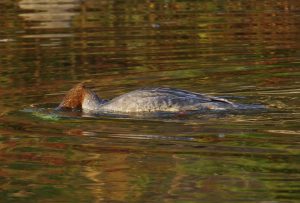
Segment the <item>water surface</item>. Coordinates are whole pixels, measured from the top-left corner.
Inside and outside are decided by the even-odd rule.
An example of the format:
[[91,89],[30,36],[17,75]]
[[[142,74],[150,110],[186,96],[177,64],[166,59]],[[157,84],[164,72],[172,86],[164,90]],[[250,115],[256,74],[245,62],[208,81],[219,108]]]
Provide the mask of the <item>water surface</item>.
[[[300,131],[299,127],[300,65],[300,2],[296,0],[242,1],[227,0],[219,1],[160,1],[34,0],[2,0],[0,4],[0,126],[0,200],[6,202],[222,202],[300,202]],[[105,116],[89,117],[76,114],[60,116],[46,109],[27,110],[33,105],[58,104],[67,90],[81,81],[89,82],[99,96],[108,99],[135,89],[152,86],[173,87],[225,97],[236,102],[264,104],[271,110],[228,114],[197,115],[189,117],[167,117],[162,119],[120,118]]]

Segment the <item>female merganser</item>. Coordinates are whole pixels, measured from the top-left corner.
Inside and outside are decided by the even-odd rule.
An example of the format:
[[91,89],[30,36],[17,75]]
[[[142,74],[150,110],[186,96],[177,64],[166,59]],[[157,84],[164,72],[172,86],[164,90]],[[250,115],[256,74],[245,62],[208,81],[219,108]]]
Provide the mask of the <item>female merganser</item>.
[[69,109],[79,109],[86,112],[103,113],[122,113],[157,112],[175,112],[198,111],[221,110],[244,109],[245,105],[237,104],[222,98],[210,96],[203,94],[172,88],[161,87],[157,88],[146,88],[133,91],[130,92],[117,97],[109,101],[101,99],[91,90],[82,84],[78,84],[67,93],[63,100],[57,108],[58,110]]

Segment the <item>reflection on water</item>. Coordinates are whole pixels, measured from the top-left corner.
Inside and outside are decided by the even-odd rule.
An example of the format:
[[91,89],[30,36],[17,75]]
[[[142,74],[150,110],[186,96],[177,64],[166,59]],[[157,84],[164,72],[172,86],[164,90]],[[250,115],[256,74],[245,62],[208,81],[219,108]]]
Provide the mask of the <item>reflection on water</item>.
[[[111,202],[298,202],[300,198],[299,95],[299,21],[299,1],[294,0],[248,1],[227,0],[223,1],[156,1],[38,0],[23,0],[16,2],[5,0],[0,2],[0,183],[0,199],[5,202]],[[223,115],[194,115],[189,117],[139,118],[117,118],[106,116],[94,117],[77,114],[59,115],[45,109],[38,111],[30,106],[59,103],[63,94],[75,84],[86,80],[101,97],[109,99],[131,90],[147,86],[169,86],[226,97],[241,103],[260,103],[270,106],[270,111],[235,113]]]
[[26,12],[19,14],[25,20],[29,22],[38,22],[38,25],[30,25],[31,28],[40,29],[63,28],[70,28],[73,19],[75,15],[78,15],[78,12],[74,12],[79,10],[80,0],[68,0],[70,1],[62,0],[49,1],[43,0],[22,0],[18,2],[21,9],[25,11],[28,10],[31,12]]

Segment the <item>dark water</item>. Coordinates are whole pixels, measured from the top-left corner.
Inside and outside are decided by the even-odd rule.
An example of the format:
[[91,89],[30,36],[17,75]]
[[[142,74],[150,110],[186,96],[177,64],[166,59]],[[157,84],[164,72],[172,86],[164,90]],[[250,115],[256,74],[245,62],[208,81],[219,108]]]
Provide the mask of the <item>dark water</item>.
[[[225,202],[259,202],[263,203],[300,202],[300,114],[299,107],[300,85],[300,0],[241,1],[235,0],[211,1],[163,1],[33,0],[1,0],[0,6],[0,202]],[[221,96],[243,103],[255,103],[266,104],[270,110],[221,115],[204,115],[158,119],[99,117],[83,117],[79,115],[58,116],[44,109],[28,110],[32,104],[59,103],[64,93],[74,85],[86,80],[102,98],[111,98],[125,92],[147,86],[163,86],[179,88]]]

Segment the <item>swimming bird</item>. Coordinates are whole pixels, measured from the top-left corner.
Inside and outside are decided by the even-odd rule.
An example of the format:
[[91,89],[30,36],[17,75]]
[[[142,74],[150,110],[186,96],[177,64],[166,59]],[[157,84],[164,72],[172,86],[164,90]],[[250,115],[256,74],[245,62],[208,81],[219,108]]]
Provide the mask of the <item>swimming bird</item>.
[[247,107],[261,107],[261,105],[254,105],[256,106],[238,104],[223,98],[211,96],[205,94],[197,93],[179,89],[163,87],[138,89],[119,96],[110,100],[101,99],[97,94],[83,84],[81,83],[69,90],[62,101],[56,109],[59,110],[72,109],[78,109],[85,112],[102,113],[120,113],[122,114],[150,112],[177,112],[200,111],[217,111],[221,110],[244,109]]

